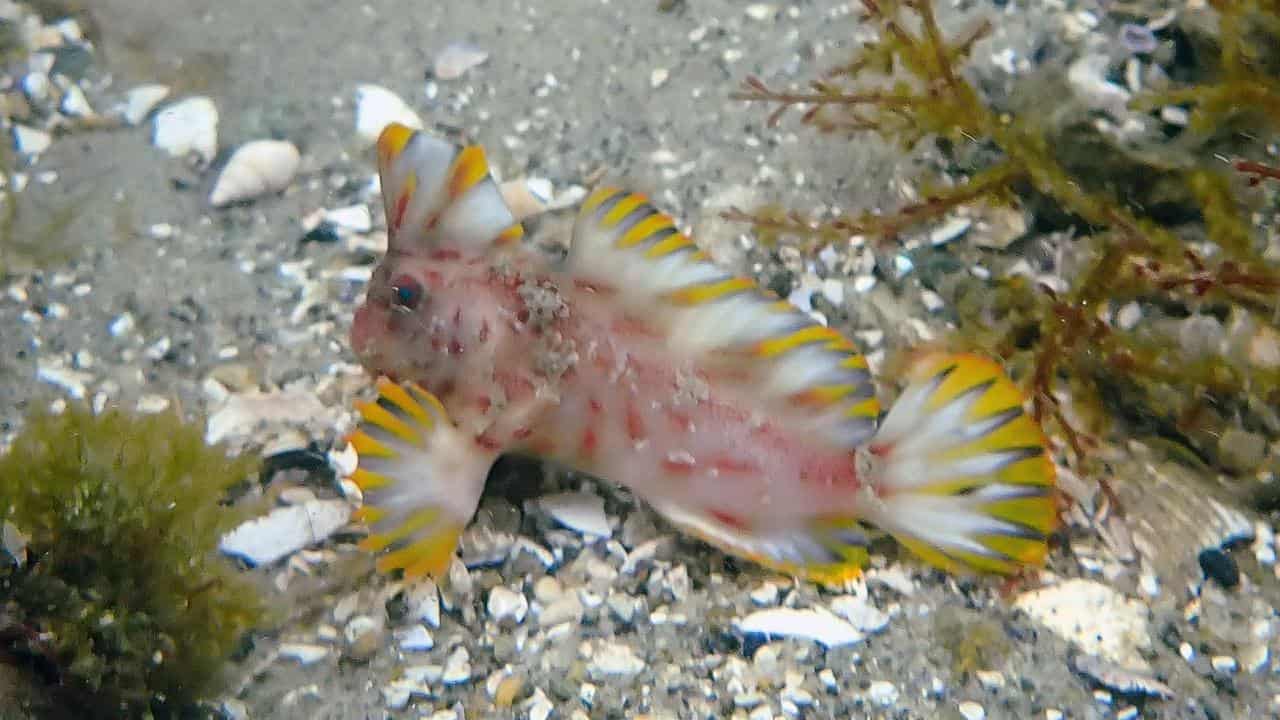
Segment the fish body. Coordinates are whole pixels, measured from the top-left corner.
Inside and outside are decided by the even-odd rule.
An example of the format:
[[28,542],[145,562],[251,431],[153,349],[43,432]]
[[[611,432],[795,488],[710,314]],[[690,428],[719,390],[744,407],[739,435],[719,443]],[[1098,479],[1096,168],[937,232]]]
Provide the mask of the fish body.
[[367,368],[381,376],[378,400],[359,406],[365,420],[350,438],[361,459],[354,479],[366,494],[367,548],[381,553],[380,568],[421,575],[441,572],[478,502],[488,469],[500,454],[517,451],[543,456],[628,487],[675,524],[729,552],[793,574],[837,581],[857,573],[865,560],[870,527],[891,533],[934,565],[1005,572],[1042,560],[1054,521],[1052,468],[1040,430],[1022,410],[1022,398],[996,364],[971,356],[929,355],[915,364],[907,390],[883,422],[867,363],[851,342],[772,294],[717,266],[643,196],[612,187],[594,190],[579,210],[567,259],[558,265],[519,242],[521,231],[477,148],[460,148],[393,124],[379,140],[379,158],[390,241],[351,329],[352,348]]

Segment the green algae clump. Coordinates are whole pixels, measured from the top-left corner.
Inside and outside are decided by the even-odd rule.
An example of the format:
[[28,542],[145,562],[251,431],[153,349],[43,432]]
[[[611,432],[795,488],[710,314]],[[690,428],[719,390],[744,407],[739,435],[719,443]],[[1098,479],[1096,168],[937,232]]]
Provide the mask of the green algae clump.
[[165,717],[183,714],[206,693],[216,692],[225,662],[262,615],[257,593],[238,578],[235,566],[216,555],[220,536],[241,517],[225,503],[228,489],[243,482],[257,466],[251,457],[232,458],[204,442],[201,429],[172,414],[136,416],[115,409],[99,414],[75,405],[58,415],[35,412],[0,463],[0,524],[5,530],[4,552],[0,552],[0,661],[20,665],[45,684],[54,705],[76,707],[78,715],[94,717]]

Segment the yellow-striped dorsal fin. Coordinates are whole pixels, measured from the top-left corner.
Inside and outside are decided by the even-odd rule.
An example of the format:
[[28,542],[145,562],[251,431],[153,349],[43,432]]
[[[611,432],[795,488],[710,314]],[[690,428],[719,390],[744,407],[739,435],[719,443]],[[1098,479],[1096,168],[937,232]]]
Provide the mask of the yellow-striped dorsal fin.
[[382,131],[377,144],[377,154],[390,248],[396,250],[435,248],[482,250],[494,245],[508,245],[522,235],[521,227],[504,199],[502,190],[492,177],[483,149],[478,146],[458,147],[443,139],[393,122]]
[[775,410],[779,420],[801,423],[800,431],[817,433],[839,447],[852,447],[871,437],[880,410],[865,359],[852,342],[761,287],[753,279],[727,271],[699,250],[693,239],[680,232],[674,220],[654,207],[644,195],[606,186],[591,193],[580,206],[567,262],[569,272],[592,282],[609,286],[634,314],[668,333],[671,348],[697,361],[718,362],[731,356],[753,374],[753,389]]

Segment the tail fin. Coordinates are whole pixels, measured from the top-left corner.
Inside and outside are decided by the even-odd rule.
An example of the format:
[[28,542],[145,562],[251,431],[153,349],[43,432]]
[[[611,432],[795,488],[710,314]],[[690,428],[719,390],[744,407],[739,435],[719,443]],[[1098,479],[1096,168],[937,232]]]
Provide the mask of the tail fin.
[[434,248],[483,249],[491,245],[513,242],[522,236],[523,229],[507,205],[502,191],[491,175],[483,149],[478,146],[457,147],[447,141],[393,122],[383,130],[376,144],[390,247],[394,249]]
[[975,356],[931,354],[919,359],[910,370],[908,387],[890,410],[870,444],[858,450],[859,475],[869,478],[877,497],[862,517],[893,536],[928,563],[949,571],[966,569],[1011,574],[1025,565],[1042,563],[1047,553],[1047,538],[1057,525],[1054,491],[1055,473],[1040,426],[1023,411],[1024,398],[996,363]]
[[347,437],[360,459],[350,479],[361,488],[365,503],[354,516],[370,525],[371,533],[360,545],[363,550],[381,553],[376,566],[381,573],[401,569],[406,577],[437,576],[447,570],[460,534],[476,510],[493,457],[453,426],[439,400],[416,384],[399,385],[386,378],[377,380],[378,400],[356,405],[364,421]]

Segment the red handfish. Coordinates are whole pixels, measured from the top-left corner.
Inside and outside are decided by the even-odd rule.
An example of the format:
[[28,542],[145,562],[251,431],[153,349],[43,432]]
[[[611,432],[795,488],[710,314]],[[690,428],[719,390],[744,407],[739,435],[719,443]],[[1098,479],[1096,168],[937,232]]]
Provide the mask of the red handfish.
[[781,571],[828,582],[855,576],[864,564],[872,532],[888,532],[926,561],[943,568],[1010,573],[1043,561],[1054,524],[1054,473],[1041,429],[1023,409],[1024,399],[996,363],[970,355],[927,354],[912,365],[905,390],[883,420],[866,360],[851,341],[746,279],[720,268],[641,195],[614,188],[595,189],[581,204],[567,258],[558,265],[520,242],[522,229],[488,170],[483,152],[391,124],[377,144],[390,244],[352,324],[351,345],[366,368],[379,375],[377,399],[358,406],[364,422],[349,438],[360,459],[352,478],[365,494],[360,516],[372,529],[363,547],[379,553],[378,569],[416,576],[446,570],[460,534],[478,505],[488,469],[501,453],[530,452],[627,486],[678,527],[732,553]]

